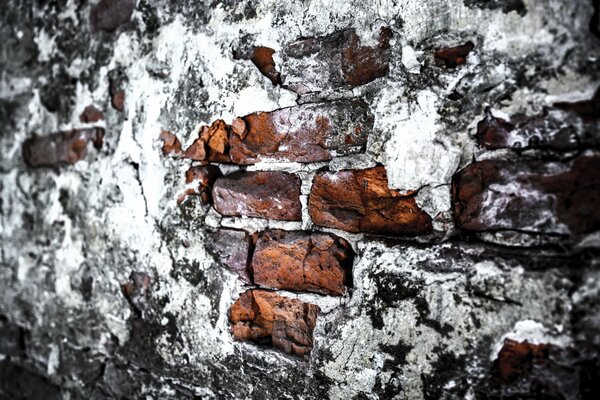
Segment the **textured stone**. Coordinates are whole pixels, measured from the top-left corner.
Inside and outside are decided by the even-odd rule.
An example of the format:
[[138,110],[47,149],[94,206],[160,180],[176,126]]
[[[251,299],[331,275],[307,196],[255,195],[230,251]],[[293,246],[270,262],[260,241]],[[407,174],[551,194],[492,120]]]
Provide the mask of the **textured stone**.
[[193,188],[185,193],[190,194],[199,195],[204,203],[207,204],[212,203],[212,189],[216,180],[223,175],[217,166],[211,165],[202,165],[198,166],[191,166],[186,172],[186,183],[191,183],[198,180],[198,187]]
[[182,146],[179,140],[175,135],[168,131],[162,129],[159,139],[163,142],[162,151],[164,155],[171,154],[180,155],[182,151]]
[[224,216],[243,216],[258,217],[279,220],[301,221],[300,189],[301,181],[296,175],[284,172],[258,171],[260,172],[236,172],[218,179],[214,185],[212,193],[215,209]]
[[434,57],[436,64],[441,65],[445,65],[446,68],[455,68],[460,65],[464,64],[468,55],[474,48],[474,44],[469,41],[462,45],[453,47],[443,48],[439,49],[434,52]]
[[373,126],[373,117],[367,105],[361,100],[354,99],[296,106],[269,112],[259,112],[243,117],[243,124],[237,120],[234,134],[230,136],[231,151],[230,152],[232,161],[239,164],[251,164],[266,159],[275,159],[285,161],[312,162],[329,160],[335,155],[343,155],[364,150],[368,136]]
[[230,229],[220,229],[208,234],[210,240],[206,241],[207,248],[216,259],[225,267],[237,273],[240,279],[245,283],[252,283],[252,275],[249,267],[252,239],[249,234],[243,231]]
[[229,315],[233,337],[237,340],[250,341],[262,344],[269,344],[286,352],[302,356],[310,354],[313,346],[313,334],[319,309],[316,305],[305,303],[299,300],[281,296],[273,292],[258,290],[249,290],[241,294],[240,298],[232,305]]
[[455,175],[453,182],[453,191],[454,213],[457,224],[462,228],[475,231],[496,230],[516,230],[528,232],[564,234],[589,232],[600,228],[600,209],[595,205],[600,203],[600,176],[594,172],[600,170],[600,156],[582,156],[569,163],[531,161],[518,163],[510,161],[494,160],[479,161],[468,166]]
[[97,4],[92,7],[90,13],[90,20],[91,30],[94,32],[102,30],[102,31],[111,32],[117,29],[121,25],[129,21],[134,10],[135,10],[136,2],[135,0],[100,0]]
[[393,32],[388,28],[381,28],[378,38],[378,43],[373,46],[364,46],[353,28],[332,33],[327,36],[304,38],[289,44],[285,47],[283,53],[282,80],[284,86],[300,94],[338,88],[351,88],[362,85],[384,76],[388,73],[390,54],[390,40]]
[[104,119],[104,115],[103,112],[98,109],[93,105],[87,105],[83,111],[80,115],[80,121],[86,123],[91,123],[99,121]]
[[29,138],[23,143],[22,150],[24,159],[28,166],[33,167],[42,167],[57,166],[61,164],[73,164],[81,160],[86,156],[88,145],[91,141],[96,149],[100,149],[103,143],[104,134],[104,130],[100,128],[88,128],[55,133],[45,136],[40,136]]
[[318,225],[340,229],[351,232],[361,232],[395,236],[410,236],[428,233],[432,230],[431,217],[417,206],[414,194],[402,195],[396,190],[389,189],[385,167],[376,167],[371,169],[320,173],[315,176],[309,200],[309,212],[314,223]]
[[302,291],[306,291],[334,295],[341,295],[345,293],[346,287],[351,285],[351,270],[353,258],[353,252],[348,242],[334,234],[317,233],[293,232],[278,230],[266,231],[259,236],[252,259],[252,268],[255,284],[266,287]]

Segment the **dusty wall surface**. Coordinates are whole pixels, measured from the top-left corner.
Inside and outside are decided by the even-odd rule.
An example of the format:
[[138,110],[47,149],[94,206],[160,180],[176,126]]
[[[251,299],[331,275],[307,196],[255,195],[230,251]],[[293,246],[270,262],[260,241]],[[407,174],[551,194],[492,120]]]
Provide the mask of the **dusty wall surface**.
[[[52,2],[10,1],[0,11],[0,399],[198,398],[215,399],[358,399],[517,398],[596,399],[600,390],[600,274],[598,267],[600,240],[600,151],[600,45],[597,1],[579,0],[228,1],[195,2],[104,0],[90,4],[73,0]],[[232,304],[258,286],[297,302],[278,303],[272,316],[254,303],[249,311],[277,321],[242,320],[233,334]],[[298,107],[278,113],[273,125],[285,144],[267,152],[272,137],[251,139],[252,113]],[[214,166],[217,183],[186,182],[186,170],[204,164]],[[289,188],[277,178],[252,183],[260,170],[293,175]],[[267,61],[251,56],[256,47],[269,48]],[[305,275],[291,286],[279,285],[299,271]],[[319,280],[319,268],[333,266],[327,279]],[[269,248],[280,239],[291,247]],[[255,178],[242,189],[237,179]],[[225,122],[212,130],[204,129],[220,119]],[[268,329],[259,339],[251,329]]]

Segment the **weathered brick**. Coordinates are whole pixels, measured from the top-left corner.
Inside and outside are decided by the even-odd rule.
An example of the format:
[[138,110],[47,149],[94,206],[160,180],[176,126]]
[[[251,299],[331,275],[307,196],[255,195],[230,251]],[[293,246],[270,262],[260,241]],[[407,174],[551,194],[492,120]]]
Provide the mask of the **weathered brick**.
[[97,4],[92,7],[90,11],[90,23],[92,32],[101,31],[111,32],[115,30],[121,25],[129,21],[134,10],[135,10],[136,2],[135,0],[100,0]]
[[209,126],[201,126],[198,138],[185,150],[184,157],[194,160],[201,161],[206,160],[216,162],[229,162],[229,138],[230,126],[226,124],[223,120],[216,120]]
[[212,255],[225,267],[237,273],[242,281],[246,283],[252,283],[252,275],[249,263],[252,240],[251,236],[247,233],[243,231],[231,229],[219,229],[209,234],[209,239],[206,243],[207,248]]
[[469,41],[464,44],[459,46],[444,48],[437,49],[434,53],[434,57],[436,64],[441,65],[445,65],[446,68],[455,68],[460,65],[464,64],[469,53],[473,50],[474,46],[472,42]]
[[524,161],[518,163],[500,160],[488,160],[477,162],[468,166],[455,175],[453,182],[453,190],[454,213],[457,224],[464,229],[476,231],[497,230],[516,230],[537,233],[553,233],[557,234],[586,233],[600,228],[600,209],[595,205],[600,204],[600,176],[595,172],[600,170],[600,156],[582,156],[569,163],[556,162]]
[[243,216],[258,217],[279,220],[301,221],[301,215],[300,190],[301,182],[297,175],[284,172],[260,171],[256,172],[236,172],[217,179],[214,185],[212,193],[215,209],[224,216]]
[[182,147],[181,143],[177,137],[172,133],[162,129],[159,139],[163,142],[162,151],[164,155],[170,154],[179,155],[182,153]]
[[280,84],[281,82],[280,73],[276,70],[275,63],[273,59],[273,55],[275,52],[273,49],[266,47],[259,46],[252,49],[251,60],[263,75],[270,79],[273,84]]
[[87,153],[88,144],[92,143],[97,150],[102,147],[104,135],[104,130],[100,128],[86,128],[54,133],[46,136],[40,136],[29,138],[23,143],[22,150],[25,162],[31,167],[56,166],[62,164],[73,164],[83,159]]
[[136,314],[140,317],[146,307],[149,297],[151,282],[151,277],[144,273],[133,271],[130,276],[129,281],[121,286],[121,289],[124,295]]
[[233,162],[239,164],[251,164],[267,159],[276,159],[284,161],[312,162],[329,160],[335,155],[343,155],[364,150],[368,136],[373,126],[373,117],[366,104],[361,100],[354,99],[296,106],[269,112],[258,112],[234,121],[235,130],[230,136],[230,155]]
[[338,88],[351,88],[362,85],[384,76],[388,73],[390,54],[390,40],[393,32],[388,28],[381,28],[378,39],[378,44],[372,47],[362,45],[360,39],[353,28],[335,32],[326,36],[306,38],[293,42],[285,47],[282,56],[282,80],[284,86],[300,94]]
[[395,236],[407,236],[423,234],[430,232],[432,228],[431,217],[419,208],[415,201],[415,194],[402,195],[396,190],[389,189],[386,171],[382,166],[368,169],[318,173],[315,177],[309,200],[309,212],[314,223],[318,225],[335,228],[351,232],[361,232]]
[[545,108],[541,113],[530,116],[521,114],[511,115],[510,121],[494,116],[488,108],[485,117],[478,123],[476,136],[480,145],[490,149],[510,148],[521,149],[530,149],[571,150],[584,147],[600,147],[600,121],[599,90],[592,99],[573,103],[557,103],[552,107]]
[[86,123],[91,123],[99,121],[104,119],[104,115],[103,112],[98,109],[93,105],[87,105],[83,111],[80,115],[80,121]]
[[281,296],[273,292],[261,290],[249,290],[241,294],[240,298],[231,306],[230,313],[231,331],[235,340],[250,341],[262,344],[270,344],[286,352],[302,356],[308,355],[311,351],[313,346],[313,334],[319,309],[316,305],[305,303],[297,299],[293,299]]
[[212,189],[216,180],[223,175],[220,170],[216,165],[202,165],[198,166],[191,166],[186,172],[186,183],[191,183],[198,180],[198,186],[194,188],[190,188],[186,193],[186,195],[199,195],[202,201],[206,204],[212,203]]
[[302,291],[306,291],[332,295],[341,295],[345,293],[347,286],[351,285],[351,269],[354,254],[348,242],[334,234],[319,233],[293,232],[278,230],[266,231],[259,236],[252,259],[252,268],[255,284],[266,287]]

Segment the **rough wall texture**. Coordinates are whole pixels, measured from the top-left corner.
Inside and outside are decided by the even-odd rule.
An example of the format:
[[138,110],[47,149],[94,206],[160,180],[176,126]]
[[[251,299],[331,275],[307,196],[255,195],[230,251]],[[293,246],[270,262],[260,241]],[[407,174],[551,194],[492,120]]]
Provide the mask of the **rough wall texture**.
[[598,1],[583,0],[228,1],[194,2],[122,0],[34,2],[23,0],[3,4],[0,23],[0,399],[200,398],[205,399],[463,399],[597,399],[600,392],[600,182],[597,175],[600,164],[600,45]]

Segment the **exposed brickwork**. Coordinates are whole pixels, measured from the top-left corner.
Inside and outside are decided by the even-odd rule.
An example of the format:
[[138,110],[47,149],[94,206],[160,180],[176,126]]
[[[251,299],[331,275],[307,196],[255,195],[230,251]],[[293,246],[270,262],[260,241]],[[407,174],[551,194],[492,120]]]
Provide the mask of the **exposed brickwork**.
[[308,355],[312,349],[313,343],[313,332],[319,310],[317,306],[294,299],[281,296],[273,292],[258,290],[249,290],[241,294],[240,298],[233,304],[230,310],[231,331],[236,340],[252,341],[264,344],[270,343],[274,346],[286,352],[302,356]]
[[516,163],[502,160],[489,160],[477,162],[460,171],[454,178],[453,187],[454,214],[458,225],[462,228],[477,231],[506,229],[531,232],[564,234],[589,232],[600,228],[600,210],[595,205],[600,203],[600,176],[592,172],[600,169],[600,156],[582,156],[569,163],[544,163],[537,161]]
[[337,32],[327,36],[306,38],[290,43],[284,48],[282,74],[283,85],[300,94],[328,89],[345,88],[351,88],[365,84],[383,76],[387,75],[389,66],[391,30],[387,28],[381,28],[376,46],[364,46],[353,28]]
[[297,175],[281,172],[259,171],[261,172],[238,172],[230,174],[216,180],[212,193],[215,209],[224,216],[245,216],[294,221],[301,221],[300,180]]
[[166,130],[162,130],[159,138],[163,143],[162,147],[162,151],[164,155],[171,154],[176,155],[180,155],[182,152],[182,147],[181,143],[177,137],[172,133]]
[[306,291],[334,295],[341,295],[345,293],[347,285],[351,284],[351,267],[353,259],[353,253],[349,244],[343,239],[331,234],[319,233],[290,232],[278,230],[264,232],[259,236],[252,259],[252,268],[255,284],[265,287],[301,291]]
[[342,155],[363,150],[373,125],[373,118],[366,104],[360,100],[343,100],[331,102],[302,105],[269,112],[254,113],[235,121],[235,134],[230,136],[232,161],[238,164],[252,164],[262,160],[271,158],[284,161],[312,162],[330,160],[334,154]]
[[454,47],[444,48],[439,49],[434,52],[434,57],[436,64],[443,65],[448,68],[455,68],[460,65],[464,64],[468,55],[474,48],[474,44],[469,41],[462,45]]
[[38,136],[27,139],[23,144],[22,149],[25,162],[31,167],[44,167],[57,166],[61,164],[73,164],[81,160],[86,156],[89,142],[97,149],[101,148],[104,136],[104,130],[100,128],[87,128],[85,129],[76,129],[64,132],[55,133],[45,136]]
[[315,224],[339,229],[351,232],[362,232],[394,236],[410,236],[428,233],[432,230],[431,217],[421,210],[416,204],[414,195],[401,195],[398,191],[389,189],[385,167],[376,167],[371,169],[333,172],[325,172],[317,174],[314,180],[309,200],[309,209],[310,215]]

